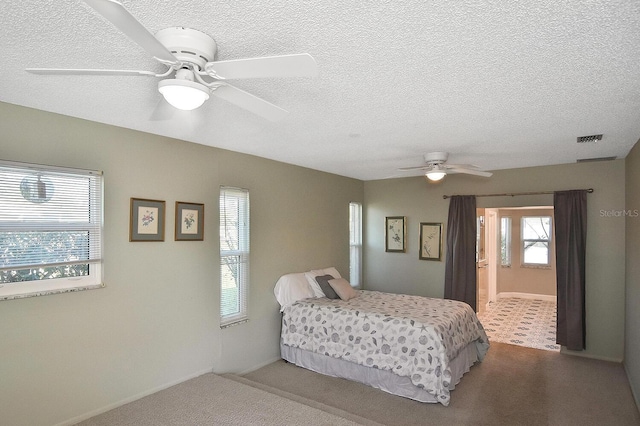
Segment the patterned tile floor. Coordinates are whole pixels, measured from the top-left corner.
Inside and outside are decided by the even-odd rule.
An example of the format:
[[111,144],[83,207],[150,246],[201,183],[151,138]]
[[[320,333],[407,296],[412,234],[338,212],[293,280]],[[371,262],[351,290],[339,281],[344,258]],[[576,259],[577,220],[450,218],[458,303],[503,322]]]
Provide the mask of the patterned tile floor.
[[477,315],[483,325],[490,341],[498,342],[552,351],[560,351],[560,346],[555,343],[556,337],[556,303],[534,299],[512,298],[503,298],[495,302],[491,302],[484,313]]

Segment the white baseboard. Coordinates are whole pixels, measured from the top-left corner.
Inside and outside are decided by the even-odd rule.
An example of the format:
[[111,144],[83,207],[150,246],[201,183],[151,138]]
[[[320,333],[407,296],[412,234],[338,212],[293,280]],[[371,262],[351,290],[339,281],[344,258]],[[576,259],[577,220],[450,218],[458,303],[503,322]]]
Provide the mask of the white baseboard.
[[208,369],[187,376],[183,378],[170,382],[143,392],[108,405],[57,424],[54,426],[67,426],[74,425],[80,422],[103,413],[137,400],[152,394],[186,381],[200,376],[204,374],[211,373],[213,369]]
[[497,299],[510,298],[514,298],[531,299],[547,301],[554,302],[556,301],[556,296],[552,295],[547,295],[527,293],[515,292],[501,292],[496,295]]

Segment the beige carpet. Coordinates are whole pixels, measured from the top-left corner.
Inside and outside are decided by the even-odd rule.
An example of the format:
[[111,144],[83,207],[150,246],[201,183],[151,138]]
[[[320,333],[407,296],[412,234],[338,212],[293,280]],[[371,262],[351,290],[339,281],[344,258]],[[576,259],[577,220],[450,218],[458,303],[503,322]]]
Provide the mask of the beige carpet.
[[386,425],[576,425],[582,426],[595,425],[640,425],[640,415],[633,399],[625,373],[620,364],[565,355],[558,353],[497,343],[493,342],[486,359],[471,369],[452,393],[451,402],[447,408],[439,404],[426,404],[395,396],[361,384],[318,374],[281,361],[269,365],[243,376],[246,379],[296,394]]
[[362,425],[552,425],[565,426],[640,425],[640,414],[634,402],[626,376],[620,364],[564,355],[558,353],[497,343],[493,343],[485,360],[471,369],[453,391],[450,405],[426,404],[395,396],[355,382],[321,375],[282,361],[278,361],[243,376],[207,374],[172,387],[82,422],[81,426],[214,425]]
[[210,425],[259,426],[304,425],[327,426],[349,426],[359,424],[347,419],[313,407],[213,374],[207,374],[156,393],[79,423],[83,426],[145,426],[180,425],[197,426]]

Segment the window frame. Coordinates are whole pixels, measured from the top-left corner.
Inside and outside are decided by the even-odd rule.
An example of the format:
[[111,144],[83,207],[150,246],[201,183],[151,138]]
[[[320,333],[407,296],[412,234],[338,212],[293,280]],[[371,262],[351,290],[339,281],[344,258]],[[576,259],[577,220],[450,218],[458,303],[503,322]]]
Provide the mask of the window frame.
[[[220,328],[226,328],[249,320],[248,298],[249,294],[250,239],[250,198],[248,189],[226,186],[221,186],[219,199],[220,229],[219,235],[220,241]],[[234,296],[237,300],[238,309],[231,313],[223,313],[228,301],[223,294],[224,290],[223,286],[225,282],[225,267],[232,269],[228,266],[232,263],[224,259],[236,258],[238,267],[235,278],[237,290]],[[228,221],[229,215],[233,211],[228,211],[226,198],[237,200],[238,206],[237,215],[230,219],[236,220],[238,247],[234,249],[224,249],[229,245],[227,241],[227,226],[235,226]]]
[[352,287],[360,288],[362,285],[362,204],[357,202],[349,202],[349,223],[350,271],[350,283]]
[[[530,216],[521,216],[521,245],[520,243],[521,250],[521,266],[532,268],[550,268],[552,258],[551,254],[553,237],[553,216],[549,215],[534,215]],[[525,238],[525,219],[540,219],[542,218],[549,218],[549,223],[548,238],[544,239],[540,238],[537,239],[533,238]],[[527,242],[533,242],[534,244],[540,242],[547,244],[547,263],[529,263],[525,262],[525,251]]]
[[[103,230],[103,199],[104,191],[103,173],[99,171],[0,160],[0,169],[9,176],[5,179],[0,180],[0,185],[11,182],[11,173],[16,173],[16,180],[22,175],[44,175],[52,178],[56,176],[63,178],[87,178],[87,214],[88,220],[63,222],[50,220],[42,217],[37,220],[0,220],[0,232],[59,232],[86,231],[88,235],[87,258],[80,261],[48,262],[29,262],[25,261],[17,266],[0,266],[0,270],[9,271],[17,271],[31,269],[37,269],[71,265],[88,265],[88,275],[54,278],[46,278],[27,281],[21,281],[0,283],[0,300],[6,300],[100,288],[104,287],[103,278],[102,258]],[[6,210],[7,216],[16,212],[12,210]],[[11,196],[7,190],[7,197]]]

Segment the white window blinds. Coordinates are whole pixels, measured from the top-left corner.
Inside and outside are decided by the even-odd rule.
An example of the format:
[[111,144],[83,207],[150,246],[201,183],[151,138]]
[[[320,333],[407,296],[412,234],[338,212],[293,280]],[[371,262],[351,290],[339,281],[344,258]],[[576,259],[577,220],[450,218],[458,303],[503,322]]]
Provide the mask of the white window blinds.
[[221,328],[248,320],[249,252],[250,229],[249,220],[249,192],[245,189],[226,187],[221,187],[220,194],[220,258],[221,264],[220,275],[221,295],[220,314]]
[[29,293],[101,284],[100,265],[102,261],[102,173],[98,172],[0,161],[0,295]]
[[360,203],[351,202],[349,205],[350,242],[350,282],[353,287],[361,287],[362,283],[362,207]]

